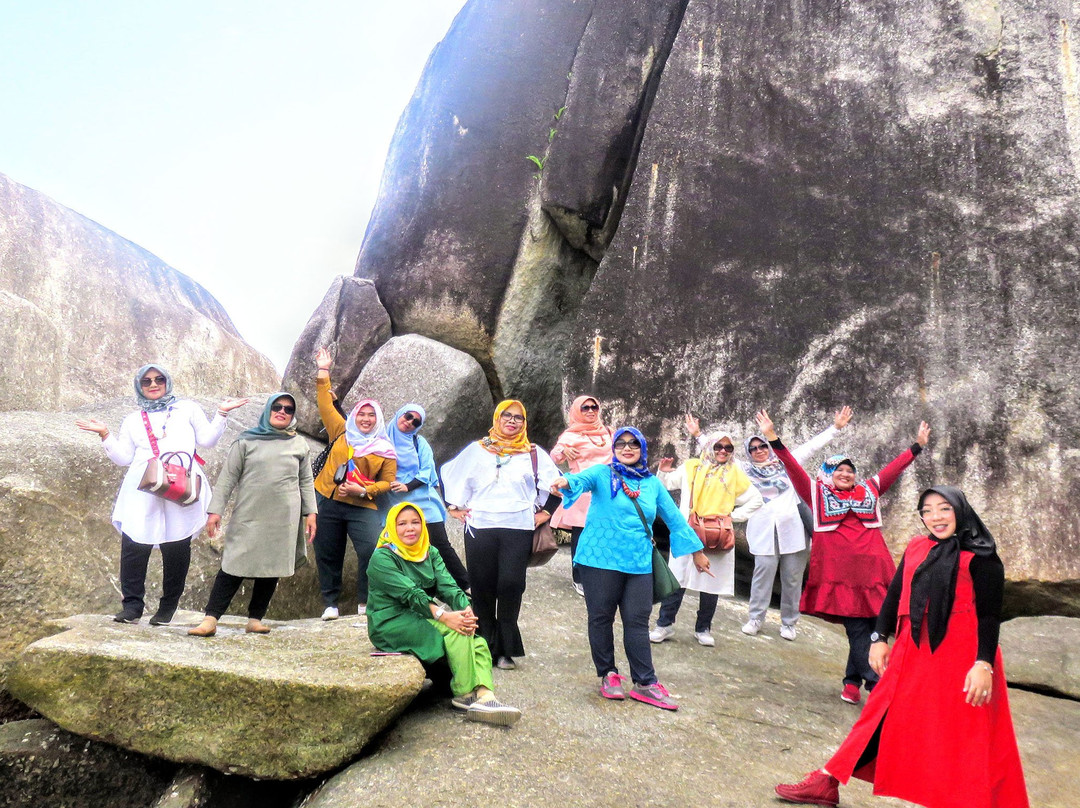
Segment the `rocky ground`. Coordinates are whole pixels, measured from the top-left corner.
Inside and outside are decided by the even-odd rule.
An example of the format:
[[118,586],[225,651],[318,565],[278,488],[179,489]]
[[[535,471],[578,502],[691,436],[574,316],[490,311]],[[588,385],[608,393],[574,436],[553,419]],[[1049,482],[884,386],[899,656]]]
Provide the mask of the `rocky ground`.
[[[744,601],[722,601],[714,626],[716,648],[698,647],[692,633],[694,598],[688,598],[674,639],[654,648],[655,665],[662,681],[680,698],[681,709],[673,715],[636,702],[607,702],[598,697],[586,639],[584,601],[571,589],[568,553],[564,549],[548,566],[530,571],[522,621],[527,653],[515,672],[495,671],[499,696],[525,710],[519,725],[508,730],[467,723],[450,711],[445,700],[421,697],[396,725],[370,745],[365,756],[330,779],[304,802],[305,808],[396,805],[421,799],[430,806],[489,804],[507,806],[601,805],[606,806],[780,806],[771,791],[775,782],[789,782],[822,763],[844,736],[859,710],[838,700],[846,642],[840,629],[813,619],[803,619],[795,643],[780,640],[774,612],[761,637],[749,638],[738,631],[745,618]],[[1050,808],[1076,805],[1073,773],[1080,767],[1080,703],[1009,689],[1032,805]],[[841,805],[853,807],[908,804],[872,796],[869,784],[856,781],[841,791]]]

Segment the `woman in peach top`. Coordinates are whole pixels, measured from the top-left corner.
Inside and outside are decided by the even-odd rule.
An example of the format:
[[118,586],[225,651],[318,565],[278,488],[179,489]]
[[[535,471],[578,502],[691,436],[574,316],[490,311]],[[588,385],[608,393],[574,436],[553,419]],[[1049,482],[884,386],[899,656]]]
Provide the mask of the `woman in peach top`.
[[[568,428],[564,431],[551,451],[550,456],[558,464],[566,463],[573,474],[597,464],[610,464],[612,456],[612,443],[611,430],[603,424],[597,399],[591,396],[579,396],[572,403],[567,414]],[[584,526],[591,495],[585,492],[570,508],[558,507],[552,516],[550,523],[552,527],[570,530],[572,559],[576,554],[578,541]],[[577,566],[573,565],[574,586],[579,595],[584,595]]]

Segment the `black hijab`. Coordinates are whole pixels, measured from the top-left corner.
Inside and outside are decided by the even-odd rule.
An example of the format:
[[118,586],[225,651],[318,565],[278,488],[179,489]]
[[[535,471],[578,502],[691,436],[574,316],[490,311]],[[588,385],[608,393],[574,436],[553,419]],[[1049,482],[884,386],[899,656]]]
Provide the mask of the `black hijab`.
[[956,532],[950,537],[941,541],[930,537],[934,545],[912,576],[909,606],[910,610],[911,634],[918,646],[921,640],[921,628],[924,612],[928,620],[928,636],[932,653],[944,639],[955,594],[961,550],[971,551],[979,556],[996,555],[996,545],[992,536],[959,488],[942,485],[931,487],[921,494],[918,507],[920,511],[926,497],[933,492],[940,495],[953,507],[956,517]]

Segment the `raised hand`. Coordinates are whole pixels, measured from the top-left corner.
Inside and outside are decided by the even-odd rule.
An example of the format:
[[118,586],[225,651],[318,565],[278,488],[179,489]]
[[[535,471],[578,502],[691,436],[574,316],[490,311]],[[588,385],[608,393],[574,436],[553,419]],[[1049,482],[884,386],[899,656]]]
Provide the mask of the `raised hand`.
[[108,435],[109,431],[108,426],[102,422],[92,419],[79,419],[75,421],[76,427],[81,430],[98,434],[103,441]]
[[685,425],[690,435],[697,438],[701,432],[699,419],[695,417],[690,413],[687,413],[685,417]]
[[834,416],[834,425],[837,430],[841,430],[848,424],[852,416],[852,410],[850,406],[844,405],[841,409],[836,412]]
[[777,440],[778,436],[775,429],[775,425],[765,409],[761,409],[755,416],[755,420],[762,435],[769,441]]
[[664,457],[660,459],[658,466],[658,471],[666,473],[673,471],[674,462],[672,457]]
[[246,397],[242,398],[225,398],[218,406],[218,411],[225,413],[232,411],[249,403],[249,398]]
[[329,371],[332,365],[332,357],[330,351],[325,347],[320,347],[317,352],[315,360],[319,371]]
[[920,446],[924,447],[927,445],[931,430],[929,424],[922,420],[917,434],[916,441]]

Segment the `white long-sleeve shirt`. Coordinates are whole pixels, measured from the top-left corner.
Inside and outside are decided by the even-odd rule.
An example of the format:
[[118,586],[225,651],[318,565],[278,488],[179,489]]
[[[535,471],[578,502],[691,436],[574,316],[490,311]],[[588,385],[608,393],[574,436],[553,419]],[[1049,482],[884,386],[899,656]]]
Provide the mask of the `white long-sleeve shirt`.
[[560,476],[560,471],[545,451],[537,446],[538,486],[534,481],[530,453],[498,456],[488,451],[474,441],[441,468],[444,498],[447,504],[470,510],[466,524],[477,529],[502,527],[530,531],[534,529],[534,505],[542,506],[547,502],[549,486]]
[[[154,456],[140,411],[127,415],[118,430],[109,434],[102,446],[113,463],[129,467],[120,487],[112,515],[112,521],[116,529],[140,544],[157,544],[180,540],[199,532],[206,523],[208,505],[211,495],[210,486],[198,463],[192,463],[196,474],[203,478],[200,499],[186,507],[137,489],[149,460]],[[173,451],[194,454],[197,447],[211,448],[220,440],[226,425],[226,418],[218,414],[209,421],[200,407],[193,401],[178,399],[165,410],[147,413],[161,454]]]

